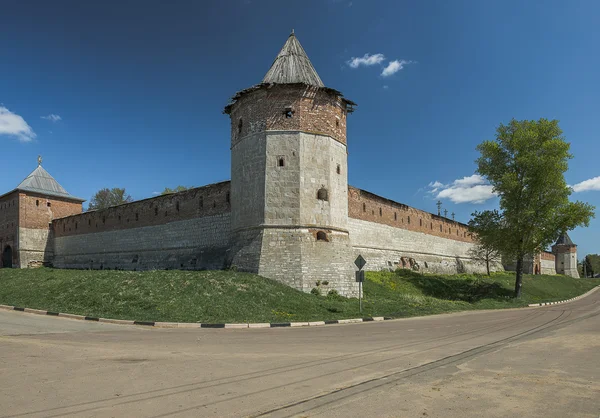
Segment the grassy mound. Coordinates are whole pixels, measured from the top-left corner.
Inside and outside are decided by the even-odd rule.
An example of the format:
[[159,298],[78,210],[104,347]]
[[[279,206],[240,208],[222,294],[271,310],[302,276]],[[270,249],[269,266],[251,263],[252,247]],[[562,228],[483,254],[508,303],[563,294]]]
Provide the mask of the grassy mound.
[[363,314],[359,313],[357,300],[340,297],[336,295],[320,296],[300,292],[274,281],[253,274],[228,271],[149,271],[145,272],[65,270],[43,268],[26,270],[10,269],[0,270],[0,304],[10,305],[101,317],[147,321],[198,322],[283,322],[337,319],[367,316],[384,316],[401,317],[478,309],[517,307],[536,302],[568,299],[583,293],[600,283],[599,279],[575,279],[563,276],[524,276],[522,300],[511,299],[515,274],[507,273],[496,274],[491,277],[468,275],[449,276],[437,275],[424,275],[404,270],[394,272],[367,272],[367,280],[364,285]]

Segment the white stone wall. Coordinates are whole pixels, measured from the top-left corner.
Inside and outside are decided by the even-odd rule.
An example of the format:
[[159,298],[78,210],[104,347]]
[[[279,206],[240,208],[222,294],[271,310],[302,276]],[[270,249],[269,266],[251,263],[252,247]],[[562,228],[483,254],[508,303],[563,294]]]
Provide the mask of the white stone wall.
[[579,274],[577,268],[577,252],[561,252],[556,254],[556,269],[557,273],[577,278],[579,278]]
[[[402,266],[401,257],[412,258],[417,262],[419,271],[452,274],[459,272],[485,272],[485,265],[475,264],[468,255],[469,250],[474,244],[396,228],[386,225],[350,218],[348,223],[349,227],[351,244],[355,255],[361,254],[367,261],[366,270],[395,269]],[[499,270],[501,266],[494,266],[493,270]]]
[[266,145],[266,136],[264,132],[247,136],[244,140],[235,144],[231,151],[231,192],[230,196],[231,206],[231,226],[233,230],[262,224],[264,220]]
[[549,260],[541,259],[540,267],[541,269],[541,274],[550,274],[548,275],[556,274],[555,267],[555,261],[553,260]]
[[154,269],[219,269],[224,266],[230,244],[230,213],[174,222],[161,225],[59,237],[54,239],[54,256],[53,265],[58,268],[109,269],[141,270]]
[[18,227],[19,245],[19,263],[21,268],[34,267],[38,267],[52,258],[52,243],[49,230]]

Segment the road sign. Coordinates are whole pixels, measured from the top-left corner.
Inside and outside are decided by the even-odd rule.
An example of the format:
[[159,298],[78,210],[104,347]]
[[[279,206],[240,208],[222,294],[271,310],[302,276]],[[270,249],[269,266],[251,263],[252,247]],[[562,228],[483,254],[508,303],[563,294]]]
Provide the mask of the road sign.
[[361,256],[363,255],[359,255],[356,259],[355,261],[355,265],[357,266],[359,270],[363,270],[362,269],[366,263],[366,260]]
[[364,274],[365,272],[361,270],[355,272],[356,276],[356,282],[360,282],[358,283],[364,282],[365,274]]

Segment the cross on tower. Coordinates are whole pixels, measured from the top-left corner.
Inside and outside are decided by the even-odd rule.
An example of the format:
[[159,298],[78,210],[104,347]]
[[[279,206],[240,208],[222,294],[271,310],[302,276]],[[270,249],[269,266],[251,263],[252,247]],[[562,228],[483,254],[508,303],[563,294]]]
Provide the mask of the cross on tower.
[[448,210],[446,209],[444,209],[444,217],[447,218],[447,216]]
[[455,213],[453,212],[451,214],[453,222],[455,219]]
[[436,205],[438,209],[438,216],[442,215],[441,214],[441,209],[442,203],[439,199],[436,204]]
[[40,155],[38,155],[37,162],[38,162],[38,166],[41,166],[42,162],[42,156]]

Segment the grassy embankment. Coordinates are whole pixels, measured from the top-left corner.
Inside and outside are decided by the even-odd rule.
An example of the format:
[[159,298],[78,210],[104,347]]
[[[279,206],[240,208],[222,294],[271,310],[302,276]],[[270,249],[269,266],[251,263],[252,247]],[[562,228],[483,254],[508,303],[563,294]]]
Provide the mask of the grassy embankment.
[[152,271],[145,272],[60,270],[43,268],[26,270],[10,269],[0,270],[0,304],[101,317],[147,321],[200,322],[281,322],[352,318],[371,316],[403,317],[469,310],[521,307],[534,302],[564,300],[584,293],[600,283],[600,279],[575,279],[563,276],[524,276],[523,297],[519,301],[511,298],[514,281],[514,273],[496,273],[491,278],[473,275],[424,275],[404,270],[395,273],[383,272],[368,272],[364,288],[363,315],[359,313],[357,299],[348,299],[337,296],[318,296],[297,291],[276,282],[252,274],[229,271]]

